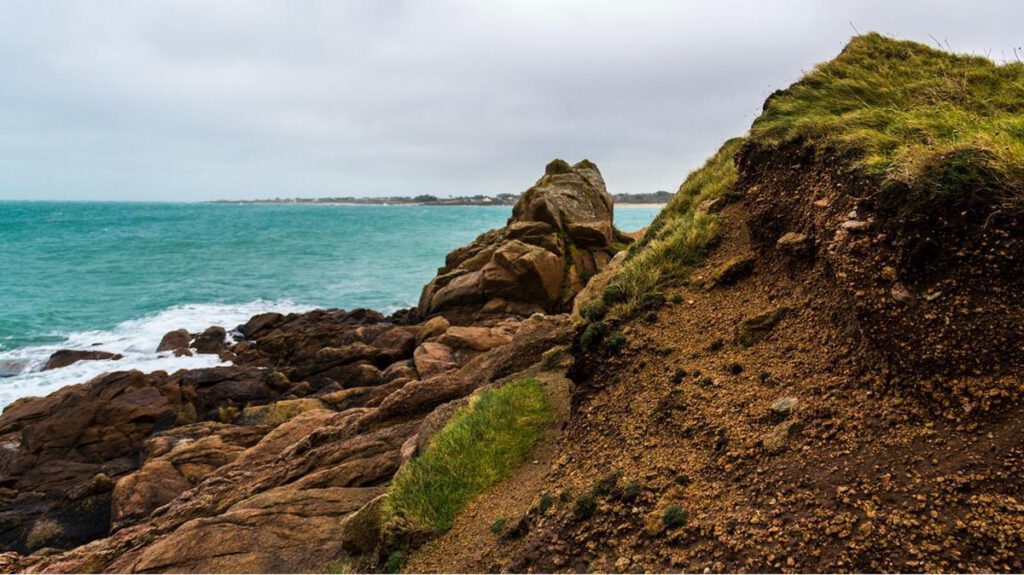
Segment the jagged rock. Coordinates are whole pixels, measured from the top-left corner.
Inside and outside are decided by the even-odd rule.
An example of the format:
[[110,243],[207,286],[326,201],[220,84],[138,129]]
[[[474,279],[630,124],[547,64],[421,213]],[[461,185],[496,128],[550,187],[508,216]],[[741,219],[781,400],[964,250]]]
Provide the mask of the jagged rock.
[[415,362],[411,360],[404,360],[393,363],[382,372],[380,377],[382,381],[387,382],[400,378],[415,379],[419,376],[415,369]]
[[191,336],[187,330],[183,329],[178,329],[167,333],[163,336],[156,350],[158,352],[170,351],[175,352],[181,351],[188,352]]
[[130,564],[130,570],[136,572],[170,571],[215,572],[295,572],[318,571],[331,561],[341,558],[340,542],[344,535],[342,520],[382,493],[380,486],[367,488],[275,489],[235,504],[224,513],[205,520],[189,522],[143,549]]
[[382,495],[373,499],[357,511],[349,516],[342,522],[340,544],[345,551],[355,554],[367,554],[376,550],[381,540],[381,508],[387,496]]
[[54,352],[43,367],[43,371],[66,367],[79,361],[112,360],[117,360],[122,359],[123,355],[104,351],[94,350],[90,351],[80,350],[69,350],[65,349]]
[[238,326],[237,331],[247,338],[256,338],[265,335],[271,330],[280,324],[286,318],[281,313],[269,312],[252,317],[248,322]]
[[[585,160],[572,167],[560,159],[549,164],[544,176],[520,198],[506,227],[483,234],[472,243],[449,254],[434,280],[424,288],[419,305],[419,313],[426,318],[443,310],[469,309],[475,311],[501,309],[510,302],[526,303],[548,311],[564,310],[584,285],[585,279],[601,271],[617,250],[612,244],[630,241],[612,227],[612,199],[596,166]],[[489,303],[501,299],[502,304]]]
[[478,327],[472,326],[468,327],[454,326],[449,328],[437,341],[454,349],[469,349],[477,351],[486,351],[505,344],[511,340],[519,324],[513,323],[495,327]]
[[433,339],[443,334],[449,328],[450,324],[447,319],[442,316],[436,316],[423,323],[416,341],[417,345],[429,340]]
[[226,337],[226,331],[223,327],[217,326],[210,326],[203,333],[196,337],[191,346],[196,352],[204,354],[219,354],[224,348]]
[[247,407],[241,413],[236,421],[240,425],[276,425],[307,411],[326,408],[322,400],[314,398],[284,400],[264,405]]
[[414,354],[414,359],[416,370],[422,378],[426,379],[457,367],[457,363],[452,348],[446,345],[435,342],[425,342],[418,347]]
[[416,331],[405,327],[393,327],[388,329],[372,340],[372,346],[379,350],[378,355],[383,358],[389,363],[410,357],[414,350],[417,344],[417,335]]
[[792,421],[785,421],[775,426],[763,437],[762,442],[763,447],[770,453],[777,453],[783,451],[787,447],[790,436],[795,427],[796,423]]

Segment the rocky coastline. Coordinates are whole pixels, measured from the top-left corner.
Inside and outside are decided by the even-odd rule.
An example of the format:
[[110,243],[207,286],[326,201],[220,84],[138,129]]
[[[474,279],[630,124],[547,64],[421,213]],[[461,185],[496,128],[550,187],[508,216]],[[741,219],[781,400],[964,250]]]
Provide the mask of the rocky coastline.
[[[479,389],[535,368],[546,352],[566,345],[572,337],[569,315],[575,295],[633,239],[613,228],[613,201],[596,166],[585,160],[574,165],[555,159],[538,182],[520,197],[507,224],[452,252],[424,291],[418,307],[386,316],[372,310],[318,310],[300,314],[262,314],[231,330],[215,325],[201,333],[169,332],[158,349],[176,355],[217,354],[231,366],[173,372],[114,371],[43,397],[23,398],[5,408],[0,422],[0,570],[41,572],[146,571],[319,571],[342,558],[377,553],[383,534],[370,517],[391,478],[451,416],[453,405]],[[74,362],[118,359],[102,352],[67,350],[54,355],[53,366]]]

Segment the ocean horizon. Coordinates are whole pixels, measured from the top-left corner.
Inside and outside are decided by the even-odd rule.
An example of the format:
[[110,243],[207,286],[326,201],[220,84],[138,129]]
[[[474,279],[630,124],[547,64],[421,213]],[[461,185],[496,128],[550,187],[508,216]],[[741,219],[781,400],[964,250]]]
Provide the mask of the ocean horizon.
[[[230,330],[256,314],[272,311],[287,313],[319,308],[369,308],[388,313],[416,305],[423,286],[431,279],[449,251],[465,244],[487,230],[503,226],[511,213],[511,206],[354,205],[332,204],[229,204],[186,202],[0,201],[0,251],[3,255],[0,289],[0,409],[19,397],[44,395],[66,385],[83,382],[105,371],[132,369],[148,372],[219,365],[217,356],[175,357],[154,352],[164,333],[181,327],[194,332],[216,324]],[[88,361],[49,371],[40,371],[51,353],[64,348],[101,350],[124,355],[118,362]],[[660,209],[660,205],[617,205],[615,225],[628,232],[647,226]]]

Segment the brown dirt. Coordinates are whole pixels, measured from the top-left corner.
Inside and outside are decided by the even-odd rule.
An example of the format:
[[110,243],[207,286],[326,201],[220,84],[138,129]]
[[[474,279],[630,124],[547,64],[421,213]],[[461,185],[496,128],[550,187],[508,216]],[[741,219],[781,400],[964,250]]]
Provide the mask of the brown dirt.
[[[677,289],[684,300],[623,327],[629,343],[620,351],[598,350],[576,359],[574,411],[551,474],[540,482],[565,496],[547,514],[531,511],[532,528],[510,555],[506,547],[473,542],[472,558],[453,549],[445,564],[456,571],[479,565],[528,572],[760,571],[805,572],[862,571],[1019,571],[1024,568],[1024,409],[1018,400],[1024,385],[1012,359],[952,376],[916,376],[888,358],[891,350],[879,348],[850,303],[849,286],[837,281],[835,263],[819,258],[804,261],[752,246],[748,225],[754,208],[748,199],[723,211],[724,238],[688,287]],[[704,290],[700,279],[730,259],[757,252],[754,272],[733,284]],[[747,319],[782,308],[782,319],[749,348],[737,344],[737,326]],[[622,473],[610,493],[598,493],[593,517],[576,517],[573,499],[589,492],[614,469]],[[672,505],[687,512],[685,526],[666,529],[661,516]],[[797,398],[797,406],[788,414],[775,414],[769,406],[783,397]],[[634,499],[624,493],[632,480],[642,488]],[[538,497],[538,488],[518,489],[518,497]]]

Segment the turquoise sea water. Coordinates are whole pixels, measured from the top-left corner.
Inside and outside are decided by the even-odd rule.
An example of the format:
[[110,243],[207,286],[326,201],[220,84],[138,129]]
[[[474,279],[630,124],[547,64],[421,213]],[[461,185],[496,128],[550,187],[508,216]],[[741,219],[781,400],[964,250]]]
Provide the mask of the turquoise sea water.
[[[126,355],[115,368],[152,370],[202,366],[216,361],[216,357],[170,358],[157,356],[153,351],[164,332],[182,327],[195,331],[214,324],[230,328],[263,311],[296,311],[317,307],[368,307],[387,312],[415,305],[422,287],[433,276],[447,252],[472,240],[483,231],[504,225],[511,207],[472,207],[114,203],[0,202],[0,377],[0,407],[19,396],[41,394],[115,367],[115,363],[83,362],[57,371],[37,371],[55,349],[93,347]],[[618,207],[615,224],[626,231],[647,226],[659,209],[651,207]]]

